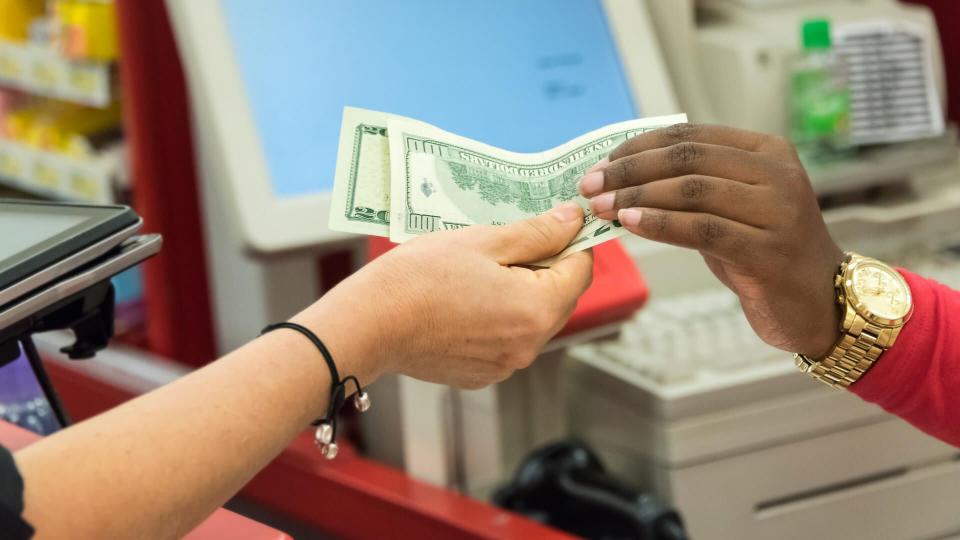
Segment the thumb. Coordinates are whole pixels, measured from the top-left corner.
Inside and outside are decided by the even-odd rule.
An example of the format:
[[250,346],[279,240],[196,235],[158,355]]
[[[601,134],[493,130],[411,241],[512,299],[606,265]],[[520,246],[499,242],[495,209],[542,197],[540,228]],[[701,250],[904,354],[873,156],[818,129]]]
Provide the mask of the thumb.
[[502,265],[524,264],[536,262],[550,257],[560,252],[573,240],[583,224],[583,211],[577,203],[568,201],[539,216],[499,227],[489,236],[485,252]]

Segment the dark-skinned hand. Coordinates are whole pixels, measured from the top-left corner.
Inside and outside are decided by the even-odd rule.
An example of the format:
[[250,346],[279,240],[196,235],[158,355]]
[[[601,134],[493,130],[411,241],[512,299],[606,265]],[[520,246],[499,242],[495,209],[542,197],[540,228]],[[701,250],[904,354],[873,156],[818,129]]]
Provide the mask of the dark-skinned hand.
[[591,210],[603,219],[618,219],[627,230],[647,239],[699,250],[711,271],[739,297],[744,313],[758,336],[773,347],[819,357],[829,351],[839,336],[839,313],[835,300],[833,277],[844,255],[829,235],[808,177],[792,145],[784,138],[720,126],[680,124],[640,135],[624,143],[584,175],[579,191],[591,200]]

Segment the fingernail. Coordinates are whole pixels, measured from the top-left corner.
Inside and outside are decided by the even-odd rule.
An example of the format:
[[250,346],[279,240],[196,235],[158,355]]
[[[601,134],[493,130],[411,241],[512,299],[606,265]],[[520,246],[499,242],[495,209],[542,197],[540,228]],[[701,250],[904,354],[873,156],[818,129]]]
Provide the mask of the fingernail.
[[621,209],[618,214],[618,219],[623,226],[627,228],[636,228],[640,223],[642,215],[642,210],[637,208],[629,208],[627,209]]
[[604,179],[604,175],[603,171],[596,171],[586,174],[580,181],[579,186],[579,190],[582,195],[586,197],[590,197],[601,192],[603,188]]
[[605,169],[609,164],[609,158],[604,158],[599,161],[587,170],[586,173],[589,173]]
[[580,217],[580,208],[578,204],[574,202],[566,202],[553,208],[550,213],[554,218],[561,222],[567,222],[572,221]]
[[615,200],[615,192],[605,192],[591,199],[590,203],[594,214],[601,214],[609,211],[613,209]]

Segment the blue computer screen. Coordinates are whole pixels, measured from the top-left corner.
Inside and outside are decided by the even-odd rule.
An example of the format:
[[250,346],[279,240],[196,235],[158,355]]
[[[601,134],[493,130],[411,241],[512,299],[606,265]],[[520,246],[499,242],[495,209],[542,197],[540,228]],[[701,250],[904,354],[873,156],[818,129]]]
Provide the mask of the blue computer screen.
[[448,130],[504,148],[524,152],[544,150],[597,127],[638,116],[599,0],[419,0],[411,2],[388,0],[221,0],[230,36],[276,194],[282,198],[331,190],[342,109],[346,105],[374,109],[414,117]]

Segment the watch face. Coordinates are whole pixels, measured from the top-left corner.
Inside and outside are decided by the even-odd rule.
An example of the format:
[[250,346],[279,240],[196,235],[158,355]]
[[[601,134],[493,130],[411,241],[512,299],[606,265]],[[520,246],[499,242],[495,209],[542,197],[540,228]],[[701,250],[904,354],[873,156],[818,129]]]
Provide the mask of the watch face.
[[895,320],[904,317],[909,313],[912,301],[909,289],[901,277],[895,271],[884,265],[871,262],[864,262],[854,268],[851,276],[852,290],[855,294],[857,302],[869,313],[863,315],[870,315],[889,320]]

